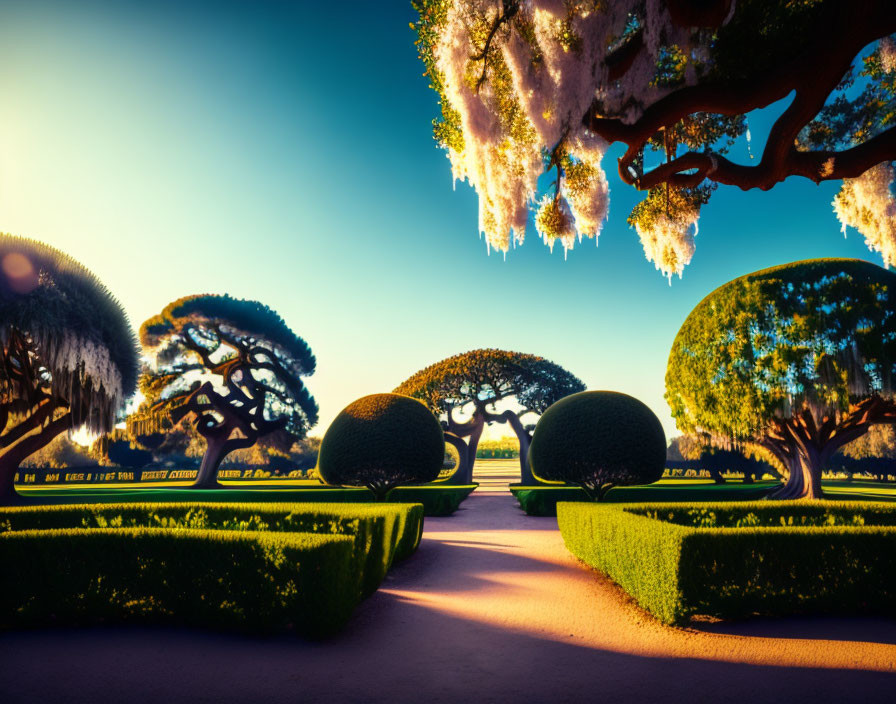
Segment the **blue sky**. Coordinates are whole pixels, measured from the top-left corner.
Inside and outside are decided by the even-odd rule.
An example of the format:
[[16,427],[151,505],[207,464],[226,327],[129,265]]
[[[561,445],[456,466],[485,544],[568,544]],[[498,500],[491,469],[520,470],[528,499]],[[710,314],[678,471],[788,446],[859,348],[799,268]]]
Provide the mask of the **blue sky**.
[[[624,220],[640,195],[620,183],[614,172],[618,146],[605,159],[611,190],[610,216],[598,241],[581,244],[565,261],[560,247],[551,254],[531,229],[526,244],[506,256],[488,255],[477,233],[477,198],[465,183],[452,190],[449,163],[430,136],[437,98],[427,86],[408,25],[416,16],[406,1],[344,3],[56,2],[0,2],[0,230],[43,240],[71,254],[95,272],[123,303],[135,327],[176,297],[199,292],[224,293],[267,302],[310,344],[318,359],[318,371],[306,382],[321,406],[320,434],[340,408],[363,394],[390,390],[417,369],[455,353],[478,347],[502,347],[546,356],[579,376],[591,388],[616,389],[639,397],[658,413],[669,437],[676,432],[663,396],[666,359],[677,329],[700,298],[733,277],[771,265],[810,257],[853,256],[881,263],[854,231],[844,240],[830,205],[838,186],[792,179],[766,194],[721,187],[701,216],[696,255],[681,280],[667,281],[645,260],[637,236]],[[750,117],[755,150],[778,107]],[[748,159],[743,144],[735,156]]]

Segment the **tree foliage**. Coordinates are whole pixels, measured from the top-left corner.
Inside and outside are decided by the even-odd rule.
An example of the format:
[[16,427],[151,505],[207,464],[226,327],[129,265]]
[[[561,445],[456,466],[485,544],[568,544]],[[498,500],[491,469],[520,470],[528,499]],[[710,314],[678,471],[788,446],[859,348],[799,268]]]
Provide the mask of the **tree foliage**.
[[670,355],[666,377],[666,397],[680,431],[706,434],[717,446],[758,445],[773,453],[791,473],[782,497],[820,496],[820,471],[835,450],[865,433],[871,425],[896,420],[893,391],[896,351],[896,274],[860,260],[829,259],[804,261],[760,271],[729,282],[710,294],[694,309],[680,329]]
[[[520,420],[527,414],[540,414],[562,397],[585,389],[584,385],[578,378],[555,363],[535,355],[496,349],[478,349],[450,357],[420,370],[393,391],[420,399],[437,416],[443,419],[446,432],[445,439],[457,448],[462,458],[459,469],[461,483],[472,482],[472,468],[479,440],[485,423],[497,422],[510,424],[519,441],[522,481],[527,484],[531,479],[526,456],[532,432]],[[497,412],[495,404],[512,398],[520,409]],[[471,418],[462,422],[455,417],[455,412],[468,412]]]
[[16,500],[12,482],[16,470],[22,461],[65,431],[83,427],[95,433],[111,429],[136,385],[137,365],[136,341],[124,311],[99,280],[83,266],[58,250],[31,240],[0,234],[0,423],[0,492],[3,500]]
[[[530,208],[534,204],[536,230],[549,246],[559,241],[567,250],[584,237],[597,237],[608,211],[608,190],[601,159],[615,141],[627,147],[617,166],[622,181],[648,194],[628,218],[644,245],[646,257],[669,277],[691,261],[699,213],[718,184],[767,190],[792,175],[819,181],[847,179],[835,206],[843,224],[858,228],[888,264],[896,261],[896,226],[890,162],[896,158],[896,56],[896,5],[890,0],[866,0],[860,10],[849,0],[587,0],[414,0],[418,52],[440,104],[440,117],[434,121],[434,137],[448,153],[455,179],[467,179],[479,194],[479,226],[488,246],[504,251],[524,240]],[[746,114],[792,96],[772,128],[757,160],[738,164],[728,153],[739,139],[751,140]],[[553,186],[540,198],[538,178],[553,173]]]
[[567,397],[554,404],[543,414],[536,427],[529,455],[533,473],[539,480],[562,481],[580,485],[593,499],[601,499],[612,486],[654,483],[663,476],[666,453],[666,440],[660,421],[652,411],[639,400],[625,394],[609,391],[584,391]]
[[866,434],[847,444],[840,450],[841,454],[852,459],[861,459],[880,458],[896,460],[896,426],[890,425],[878,425],[870,428]]
[[431,482],[438,478],[445,458],[445,442],[438,422],[422,403],[407,396],[393,393],[364,396],[348,405],[334,420],[324,435],[319,450],[317,472],[327,484],[367,486],[379,500],[383,500],[395,486]]
[[130,421],[131,433],[144,435],[188,422],[207,440],[207,447],[197,479],[197,486],[215,486],[215,470],[226,455],[235,450],[252,447],[260,438],[283,431],[293,440],[301,438],[317,422],[317,406],[301,379],[314,372],[315,359],[308,345],[289,328],[276,312],[259,302],[216,295],[195,295],[176,300],[141,326],[140,338],[153,360],[141,378],[141,389],[147,400]]

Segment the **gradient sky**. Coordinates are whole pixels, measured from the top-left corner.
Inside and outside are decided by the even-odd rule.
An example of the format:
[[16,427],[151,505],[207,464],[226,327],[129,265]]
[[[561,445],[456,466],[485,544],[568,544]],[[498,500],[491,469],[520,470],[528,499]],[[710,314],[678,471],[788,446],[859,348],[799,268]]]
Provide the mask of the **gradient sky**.
[[[643,399],[662,420],[668,437],[676,433],[663,397],[666,360],[677,329],[695,304],[715,287],[745,272],[802,258],[851,255],[881,263],[854,231],[844,240],[830,204],[838,186],[792,179],[766,194],[721,187],[701,216],[696,255],[683,277],[670,285],[645,259],[636,234],[624,220],[640,196],[615,176],[616,146],[606,160],[611,192],[610,216],[598,243],[584,242],[564,260],[562,247],[551,253],[531,229],[526,244],[502,259],[477,238],[477,195],[464,183],[453,189],[448,161],[430,136],[437,101],[422,73],[408,25],[416,16],[406,0],[349,3],[101,2],[0,2],[0,231],[33,237],[66,251],[96,273],[122,302],[135,327],[174,298],[203,291],[257,299],[275,308],[316,353],[319,369],[306,381],[321,408],[320,434],[344,405],[367,393],[388,391],[418,369],[449,355],[477,347],[498,347],[544,355],[578,375],[589,388],[619,390]],[[749,117],[755,145],[760,145],[777,108]],[[747,159],[743,144],[734,155]]]

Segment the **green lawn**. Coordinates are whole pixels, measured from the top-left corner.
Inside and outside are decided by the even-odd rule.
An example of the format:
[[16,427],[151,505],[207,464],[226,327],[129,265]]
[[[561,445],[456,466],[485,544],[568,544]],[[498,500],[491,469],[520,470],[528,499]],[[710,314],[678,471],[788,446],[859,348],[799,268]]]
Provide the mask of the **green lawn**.
[[[312,502],[362,503],[374,501],[371,492],[364,488],[345,488],[325,486],[316,481],[306,482],[298,486],[293,482],[286,486],[276,480],[269,482],[245,482],[229,485],[234,488],[199,490],[192,489],[185,485],[176,485],[163,487],[140,485],[120,486],[79,484],[42,486],[17,485],[17,491],[31,502],[37,504],[105,503],[134,503],[203,502],[250,503],[257,502],[297,503]],[[422,504],[426,516],[449,516],[474,489],[477,485],[449,486],[432,484],[418,486],[398,487],[388,497],[389,502]]]

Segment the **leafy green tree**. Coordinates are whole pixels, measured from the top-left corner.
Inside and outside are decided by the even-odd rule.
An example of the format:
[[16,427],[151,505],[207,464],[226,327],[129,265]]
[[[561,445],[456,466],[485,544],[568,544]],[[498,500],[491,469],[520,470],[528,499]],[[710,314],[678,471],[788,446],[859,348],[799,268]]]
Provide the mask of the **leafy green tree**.
[[666,452],[666,440],[660,421],[646,405],[633,397],[613,391],[585,391],[565,397],[546,410],[536,426],[529,457],[534,475],[543,480],[568,482],[581,486],[593,500],[601,500],[613,486],[649,484],[659,480],[663,475]]
[[381,393],[363,397],[350,404],[339,413],[325,433],[320,446],[317,470],[323,482],[335,485],[364,486],[370,489],[378,501],[384,501],[392,489],[401,485],[433,482],[438,478],[445,458],[445,443],[440,425],[423,403],[407,396],[393,393]]
[[60,469],[96,466],[97,462],[91,455],[88,449],[73,441],[68,433],[63,433],[57,436],[44,447],[30,455],[22,461],[20,467],[24,468],[51,469]]
[[111,430],[128,397],[135,391],[137,372],[137,348],[133,332],[120,305],[96,277],[72,258],[42,243],[2,234],[0,238],[0,429],[0,503],[12,503],[18,500],[13,484],[15,473],[22,462],[64,432],[84,427],[93,433]]
[[[535,228],[546,243],[569,249],[584,237],[597,237],[608,212],[609,190],[601,161],[612,143],[626,145],[617,167],[621,181],[647,194],[628,216],[649,258],[665,275],[680,274],[692,258],[698,217],[718,185],[767,190],[793,175],[816,181],[844,180],[834,205],[842,224],[858,228],[887,264],[896,263],[892,160],[896,154],[896,3],[886,0],[782,0],[615,0],[611,2],[536,0],[414,0],[418,52],[441,107],[433,135],[448,154],[455,179],[466,179],[479,194],[479,226],[488,247],[504,251],[525,238],[530,204],[536,205]],[[751,145],[747,113],[789,99],[763,144]],[[759,158],[728,158],[737,142]],[[545,193],[537,181],[545,173],[553,174],[553,184]]]
[[[533,355],[496,349],[478,349],[450,357],[419,371],[396,388],[394,392],[420,399],[443,421],[445,440],[456,448],[461,458],[456,476],[459,483],[470,483],[479,440],[486,423],[508,423],[518,438],[522,484],[534,483],[527,457],[532,428],[524,425],[521,419],[527,414],[540,414],[557,400],[586,388],[579,379],[555,363]],[[513,399],[521,409],[496,412],[495,403]],[[457,412],[471,415],[467,421],[461,421],[454,416]]]
[[845,445],[840,451],[844,456],[855,459],[877,458],[896,459],[896,428],[892,425],[879,425],[873,427],[864,435]]
[[283,430],[294,440],[302,438],[317,421],[317,405],[303,384],[302,378],[314,372],[315,359],[307,343],[296,335],[275,311],[259,302],[216,295],[193,295],[173,301],[158,315],[144,322],[140,330],[140,340],[153,361],[145,370],[140,385],[147,400],[128,422],[132,435],[145,435],[190,422],[207,443],[194,486],[204,488],[218,487],[216,472],[223,459],[232,451],[253,446],[259,439]]
[[717,447],[758,446],[773,455],[790,472],[786,484],[771,495],[777,498],[822,498],[821,472],[835,451],[865,434],[872,425],[896,421],[893,384],[896,367],[896,274],[860,260],[829,259],[804,261],[755,272],[729,282],[706,297],[687,317],[672,346],[666,376],[666,397],[679,429],[687,433],[706,433]]
[[703,451],[705,445],[692,435],[681,435],[672,437],[667,448],[667,460],[675,462],[689,460],[698,460]]

